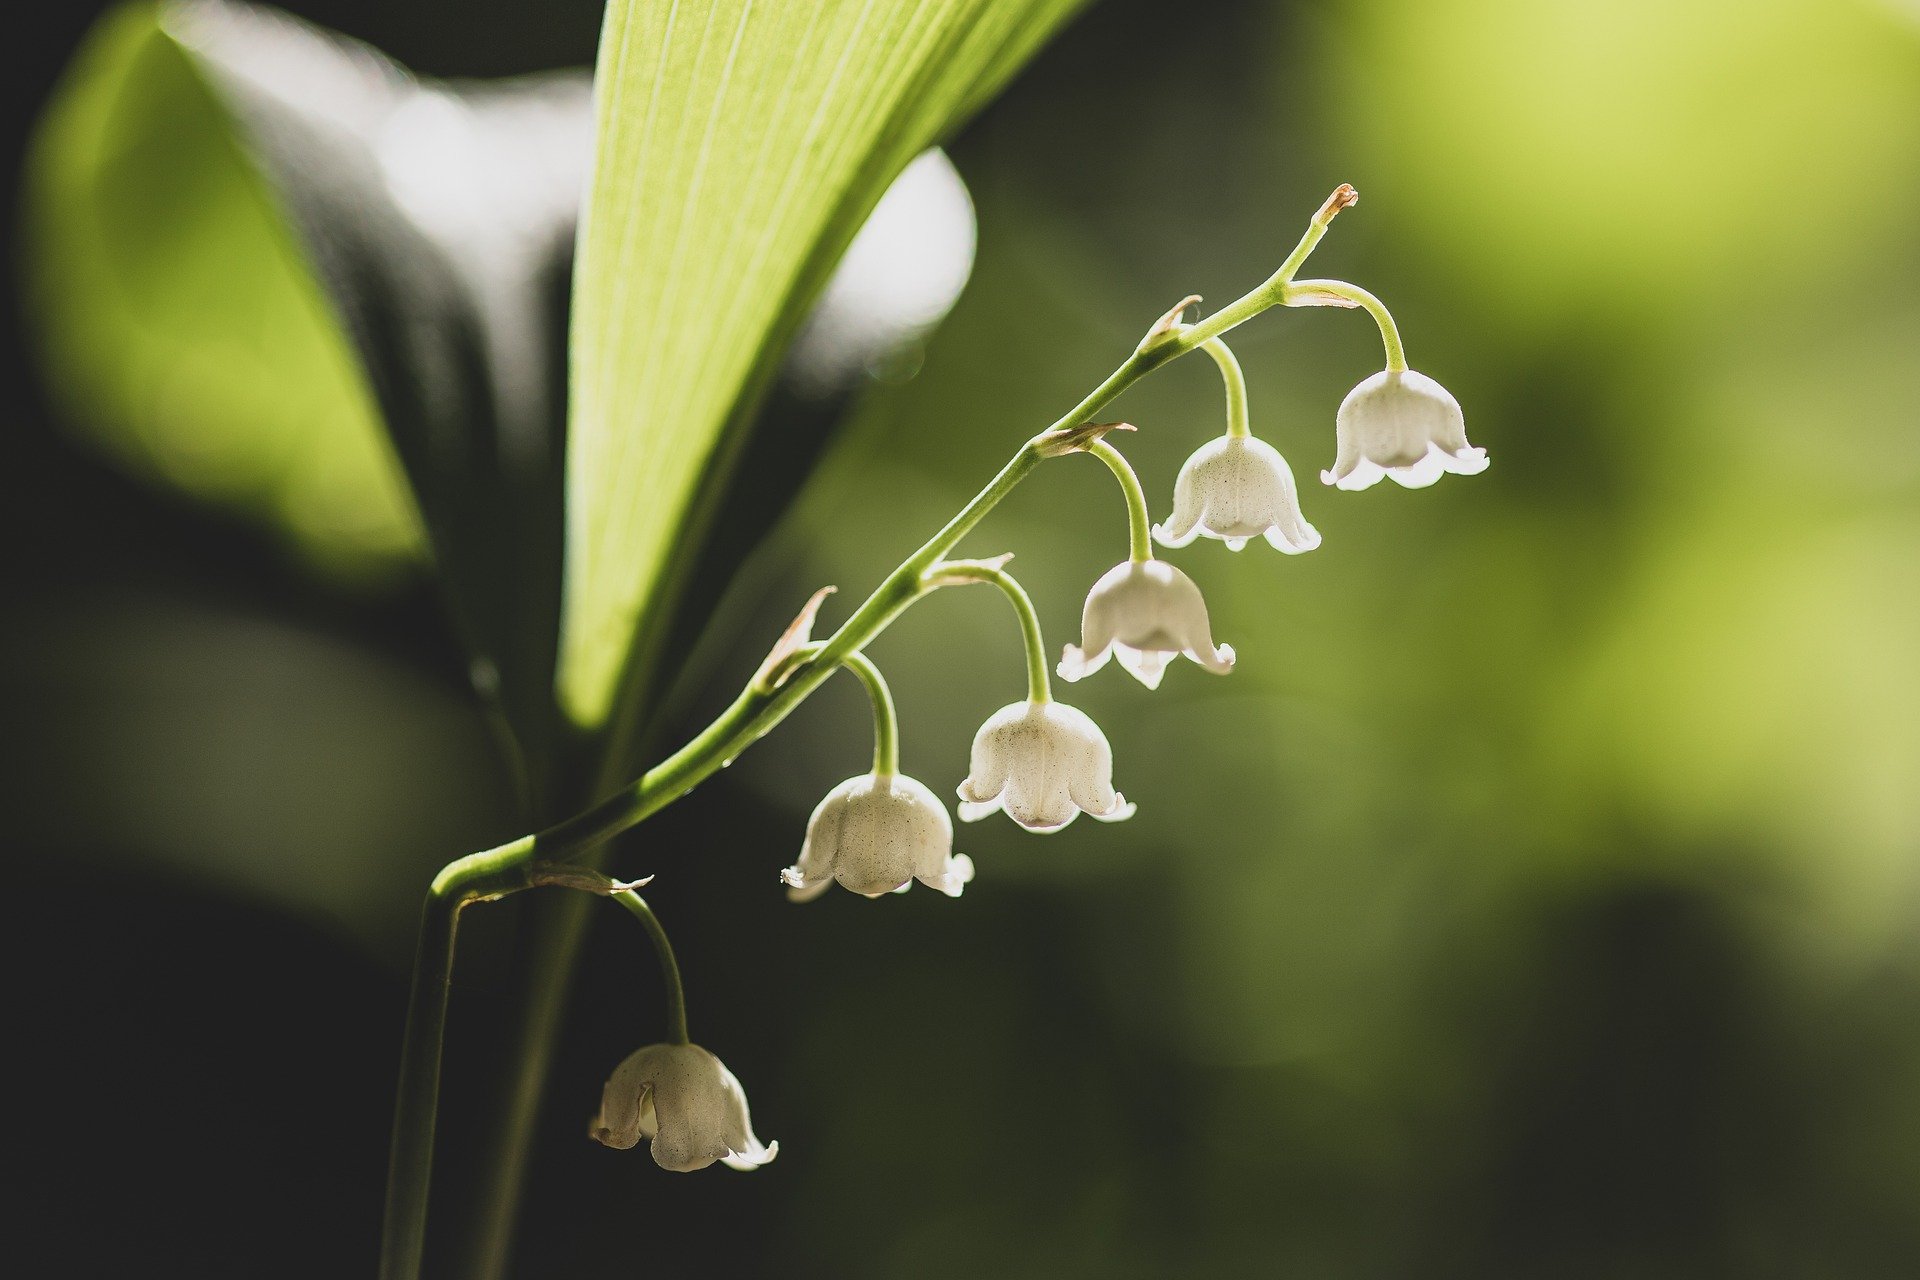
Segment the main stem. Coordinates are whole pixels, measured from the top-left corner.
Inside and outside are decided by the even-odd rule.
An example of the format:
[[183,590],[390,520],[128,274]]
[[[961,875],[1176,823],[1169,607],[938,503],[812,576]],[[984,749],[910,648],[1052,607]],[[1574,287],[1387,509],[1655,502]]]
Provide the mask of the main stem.
[[418,1272],[423,1252],[437,1109],[433,1104],[438,1092],[459,905],[429,894],[422,913],[400,1065],[399,1096],[391,1142],[380,1268],[380,1280],[411,1280]]
[[423,1256],[449,988],[453,970],[458,917],[466,905],[529,887],[531,837],[462,859],[444,868],[431,885],[423,908],[401,1057],[400,1076],[391,1145],[379,1275],[382,1280],[415,1280]]
[[[774,690],[749,687],[711,724],[641,778],[576,816],[536,835],[450,865],[435,886],[475,859],[505,858],[501,873],[523,875],[535,856],[563,860],[625,831],[692,789],[777,725],[851,655],[857,653],[928,589],[922,577],[1046,457],[1056,456],[1058,435],[1085,423],[1141,378],[1276,305],[1335,213],[1352,199],[1344,186],[1323,206],[1294,250],[1271,277],[1223,309],[1195,323],[1155,330],[1112,372],[1048,430],[1028,441],[968,505],[893,571],[819,649],[815,657]],[[446,1004],[457,912],[467,903],[498,894],[483,892],[443,905],[430,893],[420,936],[397,1099],[380,1280],[417,1280],[423,1243]],[[523,1074],[502,1125],[524,1132],[544,1084],[544,1062]],[[1152,558],[1144,502],[1135,476],[1129,489],[1131,550],[1136,561]],[[1132,471],[1122,459],[1120,474],[1124,488]],[[1096,439],[1084,447],[1097,454],[1104,443]],[[512,1214],[514,1205],[498,1204],[495,1213]]]

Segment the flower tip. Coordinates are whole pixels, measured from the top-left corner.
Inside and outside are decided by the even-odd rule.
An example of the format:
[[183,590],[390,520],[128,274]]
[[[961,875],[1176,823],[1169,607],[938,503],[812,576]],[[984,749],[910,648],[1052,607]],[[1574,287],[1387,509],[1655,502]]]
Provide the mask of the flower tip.
[[[1333,470],[1322,471],[1321,478],[1323,483],[1348,492],[1362,491],[1374,486],[1388,474],[1386,470],[1370,462],[1364,460],[1345,475]],[[1424,487],[1423,483],[1408,485],[1405,479],[1395,477],[1408,487]]]
[[1323,539],[1316,527],[1302,521],[1296,538],[1285,533],[1278,527],[1268,529],[1264,536],[1270,546],[1285,555],[1298,555],[1317,549],[1322,543]]
[[1148,691],[1157,690],[1162,681],[1169,662],[1169,654],[1160,650],[1145,651],[1136,650],[1122,653],[1121,663]]
[[1098,821],[1110,823],[1124,821],[1133,817],[1137,809],[1136,805],[1126,801],[1123,794],[1116,792],[1113,807],[1104,812],[1088,811],[1090,815]]
[[1236,653],[1232,646],[1224,643],[1217,646],[1213,655],[1213,663],[1207,663],[1203,662],[1203,666],[1217,674],[1226,674],[1231,671],[1236,661]]
[[832,882],[831,878],[809,881],[796,865],[783,870],[780,874],[781,883],[788,887],[787,897],[790,902],[801,903],[810,901],[821,896]]
[[980,801],[968,799],[966,787],[963,783],[959,791],[962,798],[956,808],[959,818],[964,822],[978,822],[990,816],[1001,809],[1002,803],[998,797],[990,800]]
[[1342,183],[1331,193],[1312,219],[1313,223],[1323,227],[1329,224],[1340,211],[1357,203],[1360,193],[1350,184]]
[[965,886],[973,880],[975,873],[975,867],[970,857],[965,854],[956,854],[951,857],[947,870],[935,887],[948,897],[957,899],[961,896]]
[[1170,529],[1169,524],[1155,524],[1152,529],[1152,536],[1155,542],[1167,549],[1180,549],[1190,544],[1198,535],[1197,525],[1189,528],[1182,534],[1176,534]]
[[590,1124],[589,1136],[592,1140],[610,1149],[627,1150],[637,1145],[640,1136],[637,1129],[631,1133],[619,1132],[604,1124],[597,1118]]
[[729,1153],[721,1158],[721,1162],[729,1168],[742,1172],[751,1172],[771,1162],[779,1153],[779,1142],[775,1140],[762,1146],[757,1146],[746,1151]]
[[1071,682],[1076,682],[1092,674],[1104,665],[1107,654],[1104,650],[1098,659],[1090,661],[1084,652],[1077,646],[1068,643],[1063,649],[1063,656],[1056,668],[1056,672],[1061,679]]

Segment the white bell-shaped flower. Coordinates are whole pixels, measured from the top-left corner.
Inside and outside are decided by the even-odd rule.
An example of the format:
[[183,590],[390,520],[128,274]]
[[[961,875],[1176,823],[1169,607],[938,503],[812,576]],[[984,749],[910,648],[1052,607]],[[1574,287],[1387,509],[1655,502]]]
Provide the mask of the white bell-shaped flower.
[[763,1145],[752,1132],[747,1100],[739,1082],[716,1056],[697,1045],[660,1043],[637,1050],[616,1067],[604,1087],[601,1108],[590,1129],[591,1138],[615,1149],[632,1149],[643,1137],[651,1140],[652,1157],[663,1168],[673,1171],[695,1171],[719,1161],[736,1170],[752,1170],[774,1159],[779,1143]]
[[1062,678],[1074,682],[1098,671],[1115,654],[1123,667],[1150,689],[1157,688],[1168,662],[1182,653],[1210,671],[1224,675],[1233,667],[1234,653],[1229,645],[1213,645],[1206,605],[1196,584],[1186,575],[1163,560],[1125,561],[1103,576],[1090,591],[1083,610],[1082,645],[1067,645],[1057,671]]
[[960,818],[975,822],[1003,809],[1015,822],[1031,831],[1046,833],[1062,829],[1083,811],[1100,820],[1116,821],[1131,817],[1136,808],[1112,787],[1112,752],[1104,732],[1083,712],[1061,703],[1026,701],[1004,707],[985,722],[972,743],[970,776],[958,787]]
[[818,896],[834,881],[869,898],[907,889],[915,878],[951,897],[958,897],[975,872],[970,858],[952,853],[952,825],[944,806],[925,785],[905,775],[868,773],[837,785],[814,810],[797,864],[781,872],[792,901],[806,901]]
[[1486,450],[1468,445],[1460,403],[1436,381],[1416,371],[1388,371],[1369,376],[1347,395],[1337,413],[1337,455],[1334,467],[1320,476],[1325,483],[1347,490],[1367,489],[1385,476],[1408,488],[1428,487],[1448,472],[1471,476],[1487,469]]
[[1288,464],[1277,450],[1257,437],[1225,435],[1208,442],[1187,459],[1176,478],[1173,512],[1167,521],[1153,529],[1154,538],[1168,548],[1184,547],[1201,535],[1223,541],[1230,550],[1240,551],[1251,538],[1263,535],[1276,550],[1292,555],[1319,547],[1322,537],[1301,513],[1295,480]]

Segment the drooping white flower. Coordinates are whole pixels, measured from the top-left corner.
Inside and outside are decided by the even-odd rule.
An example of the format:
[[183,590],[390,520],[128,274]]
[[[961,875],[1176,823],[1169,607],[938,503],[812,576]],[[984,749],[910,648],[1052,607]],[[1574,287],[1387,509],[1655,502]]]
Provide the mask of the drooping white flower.
[[650,1139],[653,1158],[663,1169],[692,1172],[720,1161],[737,1170],[749,1171],[773,1160],[779,1143],[764,1145],[753,1135],[746,1096],[737,1079],[714,1054],[696,1045],[660,1043],[637,1050],[616,1067],[604,1087],[601,1108],[590,1129],[591,1138],[615,1149],[631,1149],[643,1137]]
[[1385,476],[1410,489],[1435,484],[1443,473],[1477,474],[1489,466],[1485,450],[1468,445],[1463,413],[1456,399],[1433,379],[1415,371],[1383,371],[1364,380],[1347,395],[1337,413],[1337,457],[1333,469],[1321,472],[1323,482],[1348,490],[1367,489]]
[[1157,688],[1168,662],[1182,653],[1207,669],[1221,675],[1231,670],[1235,654],[1229,645],[1213,645],[1205,602],[1193,581],[1169,563],[1157,560],[1124,562],[1108,572],[1092,588],[1084,605],[1082,646],[1067,645],[1057,671],[1062,678],[1073,682],[1096,672],[1113,656],[1149,689]]
[[970,775],[958,788],[960,818],[974,822],[1002,809],[1018,824],[1034,832],[1051,833],[1069,824],[1083,811],[1100,820],[1116,821],[1131,817],[1136,808],[1112,787],[1112,749],[1098,725],[1078,709],[1055,702],[1027,701],[1006,706],[987,720],[973,739]]
[[1220,539],[1233,551],[1241,550],[1250,538],[1263,535],[1276,550],[1292,555],[1319,547],[1321,536],[1301,513],[1295,480],[1288,464],[1278,451],[1257,437],[1225,435],[1208,442],[1187,459],[1176,478],[1173,512],[1167,521],[1153,530],[1154,538],[1168,548],[1184,547],[1199,536]]
[[951,897],[958,897],[975,872],[970,858],[952,853],[952,825],[944,806],[926,786],[908,776],[868,773],[837,785],[814,810],[797,864],[781,872],[792,901],[806,901],[818,896],[834,881],[869,898],[907,889],[915,878]]

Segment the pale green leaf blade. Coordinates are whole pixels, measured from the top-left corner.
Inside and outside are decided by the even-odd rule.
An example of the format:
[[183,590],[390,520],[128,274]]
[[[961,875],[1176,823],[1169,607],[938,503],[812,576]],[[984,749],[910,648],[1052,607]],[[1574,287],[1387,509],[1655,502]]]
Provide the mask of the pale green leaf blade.
[[349,575],[380,571],[422,550],[419,520],[365,377],[293,230],[244,145],[233,114],[212,89],[196,59],[164,28],[160,6],[135,3],[109,14],[91,33],[56,94],[28,155],[24,205],[28,306],[53,389],[72,420],[130,468],[273,526],[315,564]]
[[867,213],[911,158],[964,120],[1073,11],[1081,0],[826,0],[805,4],[747,0],[612,0],[602,40],[597,78],[597,151],[576,263],[568,453],[567,562],[558,691],[574,721],[591,728],[606,721],[644,627],[654,625],[677,546],[698,515],[694,498],[803,312]]
[[591,97],[584,73],[552,73],[494,82],[440,82],[416,76],[366,45],[265,6],[214,0],[128,5],[103,19],[54,98],[30,164],[27,252],[52,387],[108,448],[170,483],[259,517],[329,566],[429,557],[478,683],[526,759],[540,756],[555,724],[552,691],[561,555],[566,288],[591,135]]

